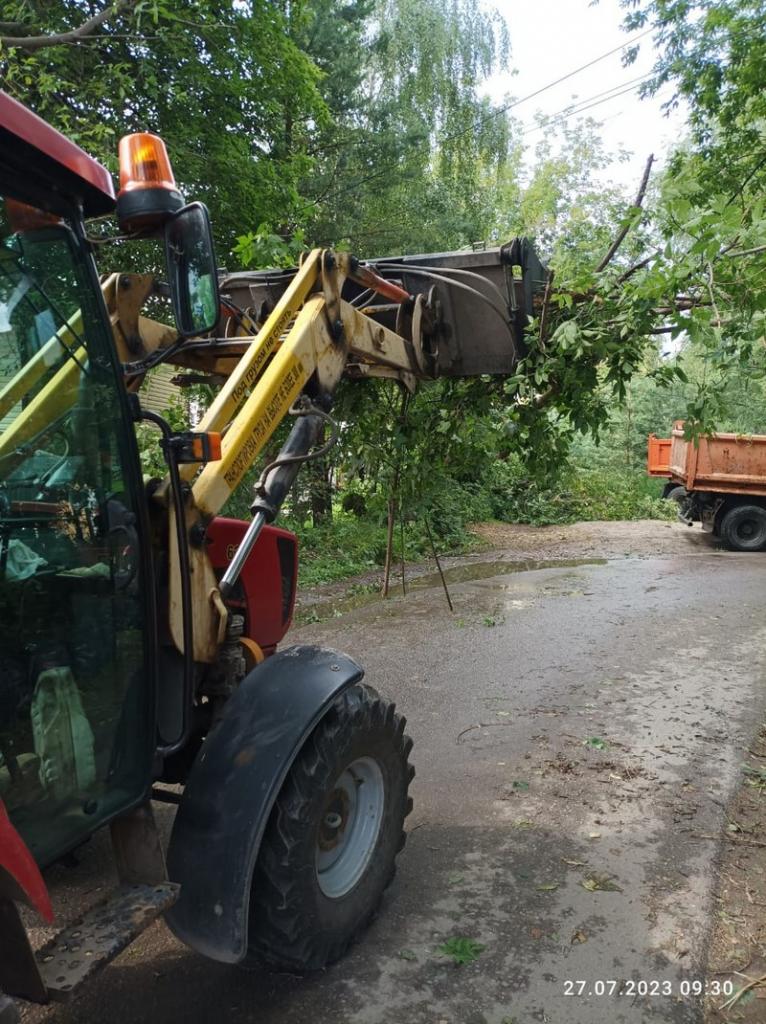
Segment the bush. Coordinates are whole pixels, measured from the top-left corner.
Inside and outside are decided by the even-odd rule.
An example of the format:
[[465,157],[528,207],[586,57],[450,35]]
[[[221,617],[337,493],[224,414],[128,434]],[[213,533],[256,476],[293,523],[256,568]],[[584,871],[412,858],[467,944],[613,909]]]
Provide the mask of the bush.
[[497,490],[493,493],[494,516],[501,521],[534,525],[563,524],[586,520],[627,520],[648,518],[674,519],[676,515],[675,505],[661,498],[662,482],[646,476],[643,471],[621,471],[610,469],[587,469],[572,466],[555,486],[546,486],[533,481],[521,479],[513,481],[505,491]]
[[[362,518],[341,508],[335,509],[332,521],[317,527],[308,522],[298,523],[285,516],[279,523],[297,533],[300,546],[300,584],[306,586],[323,584],[382,568],[385,563],[387,536],[387,509],[383,498],[379,495],[369,498],[366,516]],[[475,549],[480,542],[466,529],[469,522],[490,518],[491,510],[487,502],[477,501],[475,497],[457,485],[449,495],[440,496],[429,511],[428,520],[439,554],[459,554]],[[407,562],[419,561],[431,557],[431,548],[423,518],[409,518],[405,508],[404,539],[404,557]],[[398,519],[394,530],[393,561],[397,566],[402,559],[401,526]]]

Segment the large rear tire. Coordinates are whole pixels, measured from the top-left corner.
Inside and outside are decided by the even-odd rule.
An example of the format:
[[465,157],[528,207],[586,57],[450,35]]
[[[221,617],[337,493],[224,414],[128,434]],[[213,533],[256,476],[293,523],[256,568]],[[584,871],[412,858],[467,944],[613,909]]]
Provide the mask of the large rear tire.
[[766,509],[758,505],[739,505],[726,512],[721,521],[720,528],[720,535],[727,547],[736,551],[759,551],[766,548]]
[[671,500],[676,501],[679,505],[687,496],[687,492],[685,487],[681,485],[677,485],[668,490],[664,497],[667,500]]
[[415,771],[407,761],[413,742],[404,734],[405,720],[370,687],[359,683],[340,696],[310,736],[287,777],[270,818],[259,853],[252,884],[247,965],[261,964],[276,970],[301,971],[319,970],[341,957],[354,938],[370,923],[395,872],[395,858],[406,842],[402,824],[412,805],[407,789]]

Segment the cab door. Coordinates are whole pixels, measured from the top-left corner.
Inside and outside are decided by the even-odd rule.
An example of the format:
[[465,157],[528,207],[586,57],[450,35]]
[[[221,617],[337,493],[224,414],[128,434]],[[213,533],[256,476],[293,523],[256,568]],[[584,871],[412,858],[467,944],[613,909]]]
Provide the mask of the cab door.
[[92,261],[72,222],[56,221],[0,195],[0,794],[13,822],[40,864],[48,863],[86,838],[95,828],[142,799],[149,785],[154,741],[154,695],[152,673],[152,606],[145,600],[151,593],[142,541],[142,495],[134,435]]

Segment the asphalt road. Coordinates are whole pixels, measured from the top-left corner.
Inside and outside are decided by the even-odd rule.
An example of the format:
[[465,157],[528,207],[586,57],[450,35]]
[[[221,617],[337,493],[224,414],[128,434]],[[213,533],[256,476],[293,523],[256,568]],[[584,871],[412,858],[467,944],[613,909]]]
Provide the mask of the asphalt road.
[[[297,1024],[587,1024],[701,1020],[701,1001],[686,993],[686,984],[705,978],[718,842],[726,804],[738,784],[745,750],[766,715],[764,605],[766,556],[721,553],[695,540],[685,553],[515,572],[511,561],[467,572],[479,578],[451,584],[456,613],[450,616],[440,587],[427,587],[385,603],[378,601],[297,631],[294,638],[342,648],[366,665],[368,681],[395,699],[408,718],[417,770],[409,839],[381,913],[364,939],[336,967],[309,979],[245,972],[205,961],[179,945],[159,923],[106,970],[77,1004],[31,1015],[58,1024],[72,1021]],[[73,868],[55,868],[49,878],[64,914],[100,893],[108,883],[106,843],[98,837]],[[485,947],[474,962],[460,968],[437,950],[450,937],[470,937]]]

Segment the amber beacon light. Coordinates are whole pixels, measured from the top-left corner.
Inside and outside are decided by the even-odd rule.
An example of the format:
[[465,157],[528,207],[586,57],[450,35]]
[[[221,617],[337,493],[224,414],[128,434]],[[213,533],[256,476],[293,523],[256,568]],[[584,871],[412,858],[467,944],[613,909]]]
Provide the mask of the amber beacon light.
[[129,231],[149,229],[160,226],[173,214],[184,206],[184,200],[177,188],[163,139],[149,133],[137,133],[123,137],[119,144],[120,188],[117,199],[117,216],[121,229]]

